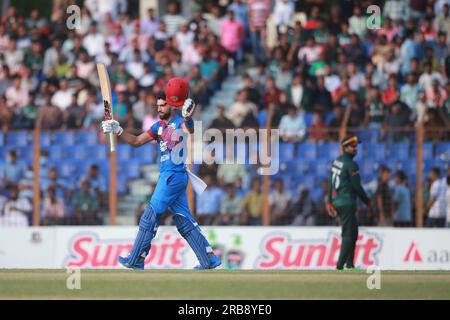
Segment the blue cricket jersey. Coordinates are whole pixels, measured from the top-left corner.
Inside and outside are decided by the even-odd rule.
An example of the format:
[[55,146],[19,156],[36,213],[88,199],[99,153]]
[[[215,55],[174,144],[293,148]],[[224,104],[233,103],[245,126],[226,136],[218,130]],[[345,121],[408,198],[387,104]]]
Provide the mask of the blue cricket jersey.
[[161,120],[152,125],[152,127],[146,132],[156,140],[159,146],[158,152],[159,164],[159,169],[160,173],[167,171],[172,171],[185,172],[186,170],[184,155],[182,145],[183,147],[183,133],[181,125],[185,120],[177,114],[175,114],[169,122]]

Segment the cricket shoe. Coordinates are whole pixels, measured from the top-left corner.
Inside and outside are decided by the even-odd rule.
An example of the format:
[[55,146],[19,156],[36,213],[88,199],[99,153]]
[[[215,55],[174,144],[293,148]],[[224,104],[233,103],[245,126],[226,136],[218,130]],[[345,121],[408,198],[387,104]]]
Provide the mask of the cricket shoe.
[[212,255],[209,259],[209,264],[207,267],[201,266],[203,265],[198,265],[193,268],[196,270],[214,269],[221,265],[221,263],[222,263],[220,258],[213,254]]
[[123,265],[124,267],[135,270],[144,270],[144,259],[140,259],[135,265],[133,265],[128,262],[129,260],[129,258],[127,257],[123,257],[119,256],[118,259],[119,263]]
[[347,267],[346,265],[345,270],[356,271],[364,271],[365,269],[364,267],[360,266],[351,266]]

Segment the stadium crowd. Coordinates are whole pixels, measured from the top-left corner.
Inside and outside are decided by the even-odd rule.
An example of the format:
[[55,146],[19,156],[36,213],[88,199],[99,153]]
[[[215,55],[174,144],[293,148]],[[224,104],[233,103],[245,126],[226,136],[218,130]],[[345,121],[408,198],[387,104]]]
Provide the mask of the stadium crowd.
[[[113,91],[113,113],[124,129],[136,133],[147,130],[157,119],[154,97],[162,91],[167,80],[175,75],[189,80],[190,94],[200,107],[198,113],[205,112],[212,96],[229,75],[242,74],[243,86],[230,106],[216,106],[218,115],[210,126],[217,129],[265,127],[269,118],[272,127],[280,129],[282,141],[289,143],[310,143],[336,142],[346,109],[350,109],[348,124],[350,131],[368,130],[381,133],[371,135],[369,140],[384,142],[413,142],[415,126],[418,121],[425,123],[425,141],[450,141],[450,125],[450,1],[442,0],[335,1],[313,0],[298,1],[282,0],[196,1],[191,17],[182,16],[180,3],[170,1],[166,11],[158,15],[156,10],[149,8],[144,19],[138,20],[136,14],[127,11],[126,1],[118,1],[122,5],[101,11],[94,10],[93,1],[87,1],[81,10],[81,28],[67,29],[65,8],[56,8],[49,19],[33,8],[28,16],[20,16],[14,6],[9,7],[0,24],[0,125],[3,132],[32,129],[38,121],[42,130],[96,130],[103,117],[103,107],[100,101],[95,65],[100,62],[108,65]],[[261,224],[262,204],[261,184],[244,166],[202,165],[199,173],[210,186],[202,196],[197,197],[197,213],[201,224]],[[94,165],[74,183],[58,178],[58,168],[46,168],[44,151],[41,189],[43,200],[41,216],[45,224],[66,223],[101,223],[96,211],[106,205],[105,194],[106,184]],[[360,212],[364,225],[414,225],[414,199],[405,171],[392,174],[388,167],[382,167],[378,178],[368,185],[376,204],[375,212]],[[284,189],[282,180],[275,178],[270,197],[272,224],[327,225],[336,223],[327,217],[325,208],[326,180],[322,184],[323,194],[311,198],[311,191],[304,185],[294,196]],[[4,219],[13,214],[22,215],[24,223],[31,218],[32,168],[20,167],[12,150],[1,173],[0,204]],[[450,222],[450,192],[443,168],[432,170],[424,193],[426,200],[427,226],[443,226]],[[381,19],[371,20],[365,9],[374,3],[381,8]]]

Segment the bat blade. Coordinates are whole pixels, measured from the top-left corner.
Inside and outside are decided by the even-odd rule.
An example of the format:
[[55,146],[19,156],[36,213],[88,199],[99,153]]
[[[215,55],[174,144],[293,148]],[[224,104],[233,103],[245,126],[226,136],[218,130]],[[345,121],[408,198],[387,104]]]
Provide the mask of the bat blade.
[[[97,64],[97,70],[99,78],[102,95],[104,108],[104,120],[113,120],[112,101],[111,88],[110,84],[109,77],[105,64]],[[112,132],[109,134],[110,142],[110,152],[115,152],[115,147],[114,136]]]

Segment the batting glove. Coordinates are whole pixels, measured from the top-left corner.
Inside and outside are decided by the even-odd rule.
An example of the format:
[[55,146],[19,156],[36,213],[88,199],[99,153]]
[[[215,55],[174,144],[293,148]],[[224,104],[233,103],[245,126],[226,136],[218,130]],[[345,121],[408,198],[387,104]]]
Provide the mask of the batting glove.
[[102,121],[102,129],[105,134],[108,134],[112,132],[114,134],[121,135],[123,131],[123,129],[120,125],[118,121],[114,120],[104,120],[106,121]]
[[190,118],[194,111],[196,106],[193,100],[189,98],[185,100],[185,101],[182,108],[182,115],[184,119]]

